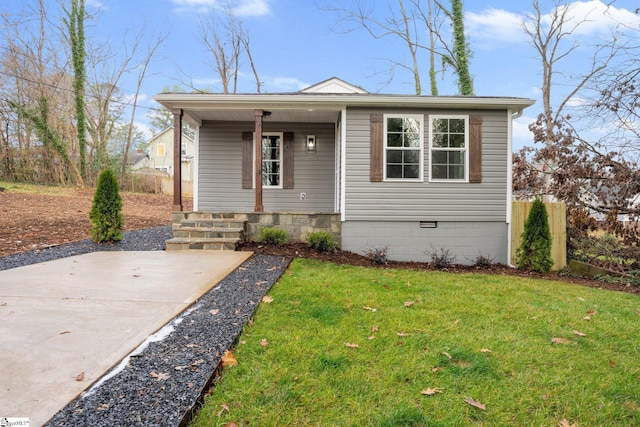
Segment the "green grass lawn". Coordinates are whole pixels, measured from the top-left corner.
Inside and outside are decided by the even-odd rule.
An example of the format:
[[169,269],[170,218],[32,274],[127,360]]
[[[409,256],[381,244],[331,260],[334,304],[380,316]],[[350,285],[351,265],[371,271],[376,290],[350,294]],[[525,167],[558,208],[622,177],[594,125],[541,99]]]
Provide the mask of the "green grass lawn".
[[[640,425],[640,299],[636,296],[550,281],[498,275],[371,269],[297,259],[269,293],[273,301],[260,304],[253,323],[246,326],[234,353],[239,365],[226,368],[192,425],[215,426],[233,422],[255,426],[338,425],[369,426],[452,426],[479,425],[556,426],[567,420],[567,425],[586,426]],[[467,397],[486,406],[484,410],[465,402]],[[431,395],[421,394],[428,389],[438,389]]]

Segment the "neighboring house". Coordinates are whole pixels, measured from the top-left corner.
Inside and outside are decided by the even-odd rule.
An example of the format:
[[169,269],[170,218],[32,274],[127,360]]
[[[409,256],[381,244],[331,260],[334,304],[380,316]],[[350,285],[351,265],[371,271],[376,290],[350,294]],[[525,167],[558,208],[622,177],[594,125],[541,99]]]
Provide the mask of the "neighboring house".
[[[174,175],[174,139],[173,126],[168,128],[155,135],[148,141],[149,149],[149,167],[161,172],[167,173],[172,178]],[[180,150],[181,154],[182,180],[190,182],[194,180],[194,167],[195,143],[193,139],[183,133]]]
[[[395,260],[429,261],[427,253],[444,249],[456,256],[458,263],[471,263],[481,254],[502,263],[509,262],[511,187],[512,119],[533,103],[531,99],[504,97],[424,96],[372,94],[339,79],[333,78],[295,93],[274,94],[160,94],[154,98],[174,114],[175,124],[184,119],[196,128],[194,211],[221,213],[248,221],[249,238],[254,238],[259,227],[273,225],[287,229],[294,238],[303,238],[310,230],[327,229],[338,236],[342,249],[358,253],[388,247],[388,258]],[[174,210],[182,210],[181,195],[174,195]],[[173,219],[188,218],[189,213],[177,213]]]
[[135,152],[130,153],[127,157],[127,165],[131,171],[137,171],[151,167],[150,166],[150,159],[148,154],[143,153],[142,149],[139,149]]

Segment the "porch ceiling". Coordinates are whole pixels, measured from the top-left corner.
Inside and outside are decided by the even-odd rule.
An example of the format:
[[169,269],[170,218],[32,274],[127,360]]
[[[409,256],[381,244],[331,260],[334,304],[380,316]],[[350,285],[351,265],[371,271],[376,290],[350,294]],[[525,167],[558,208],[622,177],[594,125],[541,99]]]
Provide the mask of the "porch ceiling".
[[[291,108],[287,109],[265,106],[261,106],[263,110],[271,112],[270,116],[264,118],[265,122],[302,122],[325,123],[335,123],[338,119],[342,107],[323,108],[312,108],[308,107],[297,109]],[[255,120],[254,114],[255,108],[248,109],[244,108],[212,109],[186,108],[184,114],[200,125],[204,121],[229,121],[252,122]]]

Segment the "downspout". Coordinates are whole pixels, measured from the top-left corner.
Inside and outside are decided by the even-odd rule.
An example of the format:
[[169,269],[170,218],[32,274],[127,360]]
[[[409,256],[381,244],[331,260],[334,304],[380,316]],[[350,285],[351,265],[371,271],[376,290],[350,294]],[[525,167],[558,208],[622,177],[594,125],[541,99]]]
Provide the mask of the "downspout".
[[255,126],[254,138],[255,154],[255,174],[254,172],[255,180],[255,203],[254,212],[263,212],[262,187],[262,148],[263,110],[257,109],[254,110]]
[[182,188],[181,184],[182,180],[181,155],[182,137],[182,125],[183,109],[175,109],[172,111],[174,118],[174,129],[173,160],[174,175],[173,184],[174,199],[173,206],[173,211],[183,211],[182,196]]
[[346,147],[347,141],[346,137],[347,133],[347,111],[346,107],[341,110],[341,145],[340,172],[341,176],[340,181],[340,194],[341,222],[345,222],[346,216]]

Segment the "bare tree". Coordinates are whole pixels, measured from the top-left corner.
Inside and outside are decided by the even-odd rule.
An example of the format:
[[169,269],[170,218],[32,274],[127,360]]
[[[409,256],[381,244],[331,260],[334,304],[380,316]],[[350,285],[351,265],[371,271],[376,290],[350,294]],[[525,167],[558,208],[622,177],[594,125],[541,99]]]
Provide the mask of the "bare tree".
[[260,93],[262,84],[260,80],[250,47],[250,39],[241,21],[235,16],[228,2],[224,7],[222,19],[214,9],[200,19],[199,26],[200,37],[205,49],[214,57],[211,65],[220,80],[223,93],[237,93],[238,87],[238,78],[240,74],[242,57],[246,55],[252,72],[254,76],[258,94]]
[[[421,67],[421,52],[429,52],[429,74],[431,95],[438,95],[436,77],[436,58],[439,58],[444,70],[446,65],[450,65],[458,80],[459,93],[468,94],[473,92],[468,66],[469,49],[464,37],[464,28],[462,22],[462,0],[453,0],[451,10],[438,0],[407,0],[394,0],[388,3],[388,13],[378,18],[374,4],[364,0],[354,0],[349,8],[337,1],[324,6],[324,10],[337,14],[338,20],[333,30],[345,33],[363,29],[376,39],[395,39],[401,43],[409,54],[409,61],[388,57],[384,59],[388,64],[386,85],[393,79],[396,69],[402,69],[410,74],[416,94],[422,94]],[[453,44],[448,41],[447,34],[443,27],[445,20],[451,23],[454,36]],[[429,34],[429,43],[423,42],[421,34]]]

